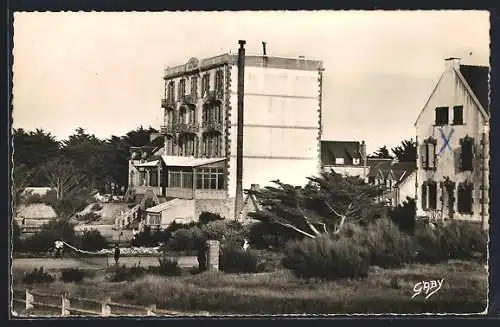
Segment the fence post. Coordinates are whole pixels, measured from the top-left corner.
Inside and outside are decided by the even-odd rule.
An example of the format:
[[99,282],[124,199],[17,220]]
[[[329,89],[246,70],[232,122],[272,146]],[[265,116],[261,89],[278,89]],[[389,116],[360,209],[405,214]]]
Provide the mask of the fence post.
[[102,303],[101,316],[105,316],[106,317],[111,315],[111,307],[107,304],[111,302],[111,300],[112,299],[108,298],[103,301]]
[[147,316],[155,316],[154,310],[155,312],[156,308],[156,304],[151,304],[153,305],[150,305],[146,308],[147,312]]
[[25,310],[27,310],[27,311],[34,308],[33,304],[34,300],[34,296],[30,292],[28,289],[26,289],[25,294]]
[[218,271],[219,269],[219,251],[220,245],[219,241],[215,240],[211,240],[209,241],[208,242],[208,270],[215,271],[213,270]]
[[63,317],[71,315],[70,314],[70,303],[69,294],[68,294],[65,292],[64,292],[61,297],[62,301],[61,310],[61,314]]

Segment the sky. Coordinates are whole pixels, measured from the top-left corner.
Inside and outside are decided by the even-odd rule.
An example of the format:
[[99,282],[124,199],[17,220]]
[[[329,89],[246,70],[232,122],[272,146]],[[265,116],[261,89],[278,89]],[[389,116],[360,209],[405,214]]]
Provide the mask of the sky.
[[163,68],[186,63],[190,57],[202,58],[229,52],[237,53],[239,39],[246,40],[246,54],[261,54],[262,41],[267,42],[267,54],[273,56],[296,57],[302,55],[309,59],[322,60],[325,69],[323,95],[323,140],[365,140],[369,153],[384,145],[392,148],[404,139],[414,138],[414,122],[443,71],[445,57],[460,57],[464,64],[489,66],[489,13],[485,11],[322,11],[228,12],[158,12],[154,13],[124,12],[27,12],[14,14],[13,109],[13,127],[29,130],[41,128],[62,140],[81,127],[101,138],[124,134],[140,125],[158,128],[162,121],[160,102],[163,94]]

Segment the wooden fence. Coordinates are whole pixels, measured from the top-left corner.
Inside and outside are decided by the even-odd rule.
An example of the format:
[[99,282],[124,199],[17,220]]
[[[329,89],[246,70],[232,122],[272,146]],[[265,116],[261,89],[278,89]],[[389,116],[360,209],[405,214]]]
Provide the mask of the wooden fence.
[[[113,302],[109,297],[103,301],[92,299],[75,297],[71,297],[67,292],[60,295],[41,293],[33,291],[28,289],[24,290],[14,289],[13,301],[19,303],[24,303],[24,312],[21,316],[34,316],[33,311],[36,309],[44,309],[51,312],[56,311],[61,317],[74,316],[100,316],[104,317],[117,316],[169,316],[184,315],[184,314],[167,310],[163,310],[157,309],[155,303],[146,307],[120,303]],[[72,306],[73,302],[88,307],[98,307],[95,309],[79,308]],[[18,295],[24,293],[24,300]],[[59,302],[57,304],[47,302]]]

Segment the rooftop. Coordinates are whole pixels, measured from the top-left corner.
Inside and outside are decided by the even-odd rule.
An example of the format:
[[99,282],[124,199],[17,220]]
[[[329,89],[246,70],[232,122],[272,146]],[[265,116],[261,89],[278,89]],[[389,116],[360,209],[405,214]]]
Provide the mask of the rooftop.
[[463,76],[485,111],[489,113],[489,67],[483,66],[460,65],[460,72]]
[[361,143],[357,141],[321,141],[321,163],[326,166],[335,162],[335,158],[346,158],[344,157],[353,158],[361,158],[361,153],[360,151]]

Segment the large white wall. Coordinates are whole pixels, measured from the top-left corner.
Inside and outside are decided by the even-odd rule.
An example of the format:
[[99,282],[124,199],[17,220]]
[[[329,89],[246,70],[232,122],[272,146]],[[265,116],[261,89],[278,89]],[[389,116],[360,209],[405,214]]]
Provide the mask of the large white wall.
[[[286,183],[297,185],[305,185],[308,176],[317,175],[319,171],[319,87],[317,71],[310,71],[256,67],[246,66],[245,72],[244,131],[243,189],[249,188],[251,184],[269,185],[271,180],[278,179]],[[236,180],[237,90],[237,66],[233,66],[231,72],[231,117],[230,148],[231,154],[229,172],[229,196],[235,196]]]

